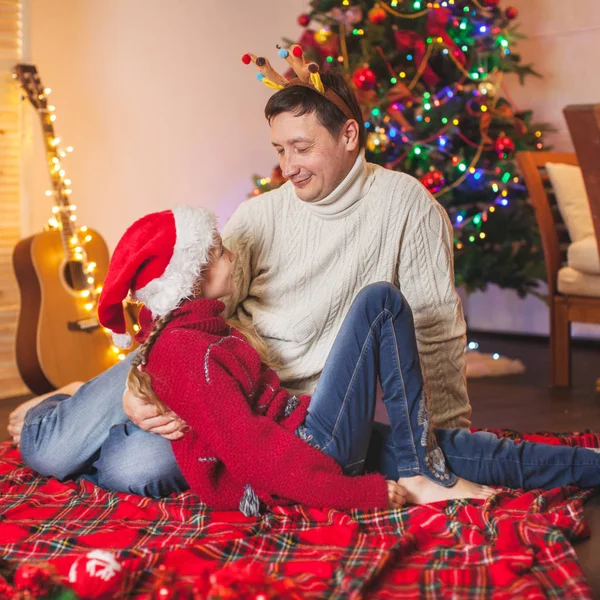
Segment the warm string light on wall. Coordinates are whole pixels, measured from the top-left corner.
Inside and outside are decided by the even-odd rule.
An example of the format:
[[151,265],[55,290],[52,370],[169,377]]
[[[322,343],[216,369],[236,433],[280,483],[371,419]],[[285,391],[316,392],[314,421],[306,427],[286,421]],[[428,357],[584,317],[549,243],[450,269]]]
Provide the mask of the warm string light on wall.
[[[74,150],[72,146],[64,146],[60,137],[55,136],[45,140],[50,172],[53,188],[46,190],[45,195],[53,199],[52,215],[44,226],[47,231],[60,231],[66,258],[80,263],[83,273],[83,288],[76,292],[80,297],[85,311],[93,318],[97,312],[97,306],[102,286],[96,279],[97,264],[89,260],[85,246],[93,240],[93,235],[86,226],[77,226],[77,206],[69,202],[72,194],[71,180],[67,176],[62,160],[68,157]],[[54,131],[54,124],[57,118],[55,106],[47,102],[52,90],[45,88],[39,98],[41,106],[38,110],[42,115],[45,124],[44,131]],[[112,344],[112,338],[109,330],[105,329],[108,338],[111,342],[109,352],[113,353],[118,360],[123,360],[125,356],[121,349]],[[134,324],[134,331],[139,331],[139,326]]]

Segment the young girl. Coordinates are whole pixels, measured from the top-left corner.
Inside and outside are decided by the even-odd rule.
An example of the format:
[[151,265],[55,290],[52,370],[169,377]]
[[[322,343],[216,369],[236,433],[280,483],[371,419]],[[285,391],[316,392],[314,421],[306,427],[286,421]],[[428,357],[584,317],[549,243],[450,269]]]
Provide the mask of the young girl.
[[[218,299],[232,292],[232,255],[222,244],[213,214],[203,209],[181,208],[143,217],[125,233],[113,256],[99,306],[100,321],[114,332],[117,342],[127,342],[122,302],[129,291],[151,311],[154,321],[141,335],[145,339],[136,356],[127,382],[132,392],[165,410],[170,409],[186,422],[191,430],[171,447],[188,485],[210,508],[242,510],[247,515],[257,514],[261,500],[266,506],[292,502],[343,509],[398,507],[408,501],[418,503],[462,497],[486,498],[493,492],[480,483],[522,488],[553,487],[568,484],[590,487],[600,485],[600,455],[588,449],[525,443],[518,445],[486,433],[430,429],[411,312],[401,293],[387,282],[369,285],[358,294],[339,332],[312,398],[290,396],[267,363],[274,362],[263,343],[251,332],[227,324],[221,315],[225,306]],[[94,480],[108,489],[120,489],[105,477],[118,459],[122,437],[110,434],[94,463]],[[379,377],[391,425],[382,436],[374,434],[375,390]],[[379,472],[363,475],[365,463]]]

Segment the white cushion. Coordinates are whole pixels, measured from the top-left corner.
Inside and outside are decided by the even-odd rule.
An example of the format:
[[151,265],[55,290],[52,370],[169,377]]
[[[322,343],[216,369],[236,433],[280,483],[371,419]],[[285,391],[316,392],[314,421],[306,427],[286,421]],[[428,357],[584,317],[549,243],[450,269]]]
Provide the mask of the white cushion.
[[557,280],[557,287],[559,292],[564,294],[571,295],[592,297],[596,297],[600,298],[600,275],[593,275],[581,272],[569,267],[564,267],[559,270]]
[[580,167],[558,163],[547,163],[545,166],[556,195],[559,210],[567,228],[572,242],[575,242],[590,236],[594,236],[594,231],[590,207]]
[[576,270],[589,274],[600,275],[600,257],[597,242],[595,237],[587,237],[577,242],[572,243],[568,249],[568,266]]

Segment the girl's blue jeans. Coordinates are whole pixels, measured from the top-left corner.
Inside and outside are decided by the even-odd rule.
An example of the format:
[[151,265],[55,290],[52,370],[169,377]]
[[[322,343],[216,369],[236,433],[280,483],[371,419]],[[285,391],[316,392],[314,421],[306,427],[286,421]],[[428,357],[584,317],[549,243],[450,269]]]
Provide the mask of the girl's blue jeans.
[[[554,446],[524,442],[520,444],[484,432],[472,433],[460,429],[431,431],[411,311],[400,291],[389,283],[377,283],[366,287],[357,296],[339,332],[311,401],[308,416],[296,433],[337,460],[348,474],[356,475],[366,470],[377,470],[390,479],[422,475],[444,486],[452,486],[457,476],[478,483],[528,489],[556,487],[569,484],[585,487],[600,486],[600,454],[584,448]],[[121,402],[132,355],[85,385],[72,397],[56,395],[45,400],[27,413],[21,437],[21,454],[26,464],[41,473],[63,479],[82,475],[106,489],[157,497],[188,488],[173,457],[170,442],[157,435],[145,432],[128,421]],[[374,423],[377,382],[379,378],[390,426]]]

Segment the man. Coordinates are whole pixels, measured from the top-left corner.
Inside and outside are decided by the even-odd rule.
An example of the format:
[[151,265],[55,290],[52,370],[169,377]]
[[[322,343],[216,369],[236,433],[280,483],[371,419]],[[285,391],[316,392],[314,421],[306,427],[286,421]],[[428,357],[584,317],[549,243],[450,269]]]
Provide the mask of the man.
[[[465,325],[460,301],[454,288],[452,227],[444,210],[418,181],[407,175],[369,164],[364,160],[365,130],[358,102],[340,74],[323,74],[323,83],[340,97],[353,119],[323,95],[306,86],[290,86],[272,95],[264,112],[271,128],[271,139],[288,182],[279,189],[242,203],[223,231],[224,244],[237,255],[234,273],[238,292],[228,302],[228,311],[244,322],[251,322],[283,364],[278,375],[293,393],[310,393],[315,387],[338,330],[357,292],[371,282],[388,281],[400,288],[412,308],[418,344],[434,426],[469,428],[470,408],[465,385]],[[185,425],[173,414],[158,416],[154,408],[126,393],[123,402],[125,412],[141,430],[128,425],[120,403],[130,361],[124,361],[80,388],[50,416],[36,405],[27,415],[22,442],[22,454],[27,463],[40,472],[63,478],[91,469],[112,424],[122,424],[110,434],[123,436],[123,450],[115,460],[114,489],[155,496],[186,488],[167,441],[181,438]],[[64,435],[79,436],[86,451],[71,455],[55,451]],[[39,399],[14,411],[8,431],[18,440],[25,414]]]

